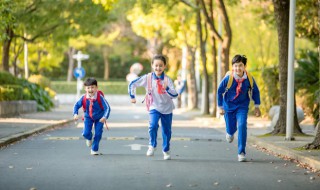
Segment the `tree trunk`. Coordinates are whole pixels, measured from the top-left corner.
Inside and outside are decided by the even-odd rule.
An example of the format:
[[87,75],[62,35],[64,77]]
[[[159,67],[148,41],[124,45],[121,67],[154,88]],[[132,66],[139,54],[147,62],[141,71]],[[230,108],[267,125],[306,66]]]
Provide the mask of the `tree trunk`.
[[[279,103],[280,105],[280,109],[279,118],[276,124],[274,129],[270,134],[286,134],[286,114],[287,104],[286,106],[287,100],[287,80],[288,72],[287,74],[288,66],[288,47],[289,35],[288,37],[289,29],[289,22],[290,0],[273,0],[274,10],[277,23],[278,36],[279,52],[279,70],[280,92],[280,99]],[[302,134],[302,131],[299,125],[297,117],[296,106],[296,102],[294,97],[294,121],[293,132],[297,134]]]
[[222,20],[225,31],[225,33],[223,36],[222,48],[221,55],[221,76],[224,76],[229,69],[229,60],[230,48],[232,40],[232,32],[225,5],[223,0],[217,0],[217,4],[218,4],[221,15]]
[[318,121],[317,126],[316,125],[317,131],[316,136],[313,142],[308,144],[304,146],[306,150],[307,149],[320,149],[320,121]]
[[192,58],[190,62],[189,63],[189,71],[190,71],[187,76],[187,80],[188,96],[188,108],[190,109],[194,109],[198,108],[198,99],[197,86],[195,76],[195,65],[196,55],[195,57],[196,52],[194,49],[194,51],[189,48],[189,51]]
[[7,39],[6,37],[3,42],[2,60],[2,70],[9,72],[9,63],[10,47],[13,37],[14,34],[12,29],[10,28],[6,28]]
[[275,15],[277,24],[278,35],[279,57],[279,70],[280,92],[280,102],[279,100],[280,109],[279,118],[276,124],[274,130],[270,133],[275,134],[280,134],[278,133],[284,134],[286,131],[286,112],[287,90],[287,86],[288,52],[288,43],[289,21],[289,14],[290,4],[289,0],[273,0],[274,10]]
[[104,80],[108,80],[109,78],[109,67],[108,52],[108,47],[102,47],[102,51],[104,62]]
[[213,117],[216,117],[217,113],[217,90],[218,86],[217,81],[218,83],[217,76],[217,69],[216,52],[216,46],[215,39],[213,38],[211,39],[213,40],[212,45],[213,45],[212,50],[213,67],[213,73],[212,86],[213,100],[212,104],[213,108],[213,112],[212,113]]
[[17,65],[17,61],[19,56],[23,50],[23,45],[19,45],[17,42],[17,40],[15,40],[13,44],[14,44],[13,50],[13,54],[14,53],[12,62],[14,75],[16,77],[18,77],[19,71],[19,69]]
[[162,54],[162,53],[164,46],[162,40],[158,38],[154,37],[153,39],[149,39],[148,42],[147,49],[148,47],[148,53],[151,58],[155,55],[158,54]]
[[[209,114],[209,95],[208,97],[209,90],[208,77],[206,65],[207,60],[206,57],[206,49],[205,51],[206,40],[203,39],[203,34],[201,24],[201,17],[200,12],[201,11],[197,10],[197,29],[199,33],[200,50],[201,54],[201,58],[203,66],[202,88],[202,100],[201,98],[202,103],[201,108],[201,112],[203,115],[208,114]],[[199,3],[198,0],[197,3]]]
[[73,56],[75,53],[75,49],[73,47],[69,47],[68,51],[68,55],[69,59],[68,66],[67,81],[68,82],[70,82],[72,79],[73,73],[74,61]]

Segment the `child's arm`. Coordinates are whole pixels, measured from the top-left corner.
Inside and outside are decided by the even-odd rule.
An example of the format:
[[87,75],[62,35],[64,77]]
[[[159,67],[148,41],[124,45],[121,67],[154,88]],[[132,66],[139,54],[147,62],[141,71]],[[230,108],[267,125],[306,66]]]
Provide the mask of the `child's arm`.
[[178,95],[178,94],[174,87],[174,86],[172,81],[169,77],[167,81],[168,81],[168,83],[166,87],[164,83],[164,86],[162,87],[164,87],[168,95],[172,98],[176,98]]
[[104,108],[104,114],[100,120],[100,122],[103,122],[104,123],[109,117],[111,110],[110,106],[107,101],[104,97],[104,96],[100,94],[100,99],[101,97],[102,104]]
[[136,79],[131,82],[130,83],[128,86],[128,92],[131,98],[131,102],[134,103],[135,103],[136,88],[142,86],[146,88],[147,86],[147,75],[148,74],[144,75],[143,76]]
[[[222,113],[221,110],[223,110],[223,95],[225,92],[227,85],[227,83],[229,79],[229,75],[228,75],[224,78],[223,78],[219,85],[217,92],[217,98],[218,106],[220,109],[220,113]],[[224,111],[223,112],[224,114]]]
[[255,81],[253,78],[253,85],[252,98],[254,102],[255,106],[255,110],[254,110],[256,118],[257,116],[258,118],[261,114],[261,112],[259,108],[260,104],[260,94],[258,86],[257,86]]
[[78,120],[79,116],[78,118],[78,110],[82,107],[82,103],[84,95],[81,97],[80,98],[74,105],[73,112],[74,120]]

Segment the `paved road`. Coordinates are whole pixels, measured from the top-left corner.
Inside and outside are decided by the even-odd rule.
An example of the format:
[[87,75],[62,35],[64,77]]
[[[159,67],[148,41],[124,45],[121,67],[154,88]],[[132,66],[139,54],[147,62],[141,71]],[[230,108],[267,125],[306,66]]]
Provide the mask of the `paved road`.
[[[148,117],[143,107],[135,106],[113,106],[109,126],[111,131],[105,131],[101,143],[101,151],[103,155],[91,157],[89,148],[85,146],[85,142],[81,136],[81,129],[82,123],[74,124],[46,132],[29,138],[0,150],[0,189],[26,190],[31,189],[46,190],[67,189],[113,189],[117,190],[128,189],[177,189],[181,190],[190,189],[240,189],[251,190],[278,189],[303,190],[320,189],[320,179],[312,173],[289,162],[256,150],[254,147],[248,146],[248,162],[243,163],[237,162],[236,143],[226,143],[223,132],[212,128],[208,128],[193,120],[189,120],[186,116],[175,114],[172,144],[171,148],[172,154],[172,160],[164,161],[160,149],[157,150],[154,157],[146,157],[148,138],[147,123]],[[161,145],[161,138],[157,144]]]

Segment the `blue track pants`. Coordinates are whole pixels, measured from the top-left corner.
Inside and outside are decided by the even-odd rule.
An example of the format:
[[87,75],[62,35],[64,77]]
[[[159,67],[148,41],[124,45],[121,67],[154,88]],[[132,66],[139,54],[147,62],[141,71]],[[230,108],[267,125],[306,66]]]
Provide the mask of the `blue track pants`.
[[[88,140],[92,140],[92,138],[93,138],[92,147],[91,147],[93,151],[98,151],[99,149],[99,143],[102,137],[103,127],[103,123],[99,122],[99,119],[95,121],[89,118],[85,118],[84,123],[84,127],[83,132],[82,134],[84,138]],[[94,130],[95,130],[94,137],[93,137],[92,130],[93,124],[95,125]]]
[[237,109],[236,111],[232,112],[225,112],[224,117],[225,117],[226,127],[226,132],[230,135],[234,135],[234,134],[238,129],[238,154],[244,153],[245,154],[246,154],[245,150],[247,138],[247,121],[248,109]]
[[158,123],[160,118],[161,122],[162,130],[162,135],[163,141],[162,148],[163,152],[166,152],[170,150],[171,131],[172,123],[172,113],[170,114],[162,114],[159,112],[155,110],[150,110],[149,115],[149,120],[150,118],[149,125],[149,145],[153,147],[156,147],[157,145],[157,132],[159,127]]

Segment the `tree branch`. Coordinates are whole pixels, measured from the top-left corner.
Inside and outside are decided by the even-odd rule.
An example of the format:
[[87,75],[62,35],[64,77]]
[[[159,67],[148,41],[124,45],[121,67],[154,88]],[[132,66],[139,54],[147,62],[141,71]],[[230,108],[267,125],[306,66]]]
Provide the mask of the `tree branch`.
[[181,0],[179,1],[190,7],[195,9],[199,8],[197,6],[186,0]]
[[230,23],[228,18],[227,13],[223,0],[217,0],[218,5],[221,12],[222,17],[222,21],[225,29],[228,36],[231,36],[232,35]]
[[213,34],[214,38],[218,40],[219,42],[223,42],[223,40],[221,36],[220,36],[215,28],[214,23],[213,25],[213,20],[211,20],[209,16],[207,11],[206,6],[203,0],[200,0],[200,2],[202,6],[203,13],[210,28]]
[[51,27],[41,32],[40,32],[36,35],[31,38],[27,38],[23,36],[19,35],[16,35],[15,33],[14,37],[16,37],[20,38],[25,41],[30,42],[34,42],[37,38],[47,35],[51,33],[59,26],[60,26],[60,24],[56,24]]

